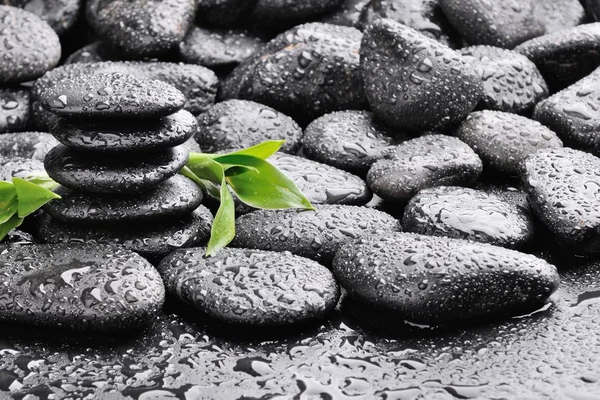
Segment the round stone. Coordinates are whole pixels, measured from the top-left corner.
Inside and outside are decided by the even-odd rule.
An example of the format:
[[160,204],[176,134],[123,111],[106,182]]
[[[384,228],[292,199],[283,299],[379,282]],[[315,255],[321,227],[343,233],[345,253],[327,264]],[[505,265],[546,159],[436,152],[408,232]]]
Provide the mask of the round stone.
[[32,80],[39,77],[58,64],[61,54],[61,46],[57,35],[48,24],[32,13],[15,7],[0,5],[0,31],[2,35],[2,56],[0,60],[0,84],[4,85]]
[[0,157],[13,158],[17,157],[34,160],[43,161],[47,153],[59,143],[50,133],[36,132],[17,132],[15,133],[9,133],[0,135]]
[[132,222],[152,222],[176,218],[191,212],[201,205],[203,197],[202,192],[198,185],[182,175],[178,174],[153,188],[138,195],[90,194],[76,191],[60,186],[53,191],[60,195],[61,199],[50,201],[43,209],[55,219],[68,223],[93,224],[104,224]]
[[215,255],[207,258],[205,248],[180,249],[161,261],[158,267],[169,294],[194,307],[204,314],[226,323],[251,327],[263,327],[286,326],[305,323],[324,318],[332,311],[338,300],[340,294],[338,286],[331,272],[323,266],[311,260],[289,254],[243,249],[224,249]]
[[0,181],[10,181],[12,177],[24,178],[37,172],[44,172],[44,165],[41,161],[27,158],[17,157],[11,157],[9,158],[0,156]]
[[21,8],[36,15],[48,23],[53,30],[59,35],[65,34],[74,26],[78,19],[82,2],[78,0],[4,0],[4,4]]
[[110,121],[75,120],[70,118],[58,118],[50,125],[50,132],[64,145],[76,150],[83,150],[107,152],[124,152],[149,151],[177,146],[187,141],[196,132],[197,126],[196,119],[189,111],[181,110],[173,114],[156,119],[126,120],[118,122]]
[[183,94],[172,86],[159,80],[154,80],[116,73],[111,74],[102,74],[82,75],[75,78],[61,80],[41,95],[41,103],[44,108],[59,116],[89,118],[130,118],[161,117],[174,113],[182,108],[186,102]]
[[117,157],[75,151],[63,145],[59,145],[51,150],[46,157],[44,165],[49,176],[57,182],[66,187],[92,193],[138,193],[152,188],[178,173],[187,161],[188,153],[182,146],[158,151],[151,153],[141,153],[129,154]]
[[102,244],[116,244],[121,245],[140,254],[151,261],[158,261],[174,250],[184,247],[191,247],[205,244],[209,238],[213,218],[209,211],[203,205],[190,214],[181,216],[161,223],[148,224],[144,223],[134,224],[125,222],[103,227],[77,224],[65,224],[45,214],[41,218],[37,231],[37,236],[43,241],[49,243],[84,243],[97,245]]
[[30,115],[30,90],[23,88],[0,88],[0,133],[11,132],[16,132],[24,130],[28,126]]
[[12,246],[19,245],[31,245],[36,243],[36,242],[32,235],[28,233],[21,231],[22,230],[12,229],[0,242],[1,245],[8,245]]

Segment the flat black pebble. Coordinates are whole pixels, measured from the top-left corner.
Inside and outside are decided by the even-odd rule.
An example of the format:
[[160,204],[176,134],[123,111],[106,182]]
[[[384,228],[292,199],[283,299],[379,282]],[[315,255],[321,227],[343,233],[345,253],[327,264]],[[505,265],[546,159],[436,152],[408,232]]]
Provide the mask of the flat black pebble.
[[259,210],[239,217],[236,222],[236,236],[232,244],[235,247],[277,251],[286,251],[329,265],[338,249],[343,242],[360,236],[386,232],[401,231],[400,223],[391,216],[383,212],[362,207],[339,205],[323,205],[317,207],[317,211],[279,210]]
[[361,60],[360,64],[365,93],[374,114],[389,126],[417,131],[439,128],[462,120],[475,108],[483,94],[481,79],[470,62],[448,47],[404,25],[390,19],[378,19],[365,30],[360,50]]
[[576,82],[594,71],[600,64],[600,23],[591,23],[545,35],[525,42],[514,49],[534,62],[542,74],[552,92],[557,92]]
[[229,100],[216,104],[198,117],[198,128],[195,139],[207,153],[227,152],[252,146],[267,140],[276,140],[285,139],[286,141],[280,150],[287,153],[295,153],[299,148],[302,135],[302,130],[294,120],[286,115],[268,106],[251,101],[241,100]]
[[61,223],[47,214],[42,215],[37,231],[37,237],[41,240],[48,243],[83,243],[96,245],[103,244],[118,244],[138,253],[154,262],[158,261],[171,252],[182,247],[191,247],[205,244],[209,238],[213,217],[205,206],[201,206],[192,213],[160,223],[134,224],[127,222],[105,227]]
[[107,61],[116,61],[127,58],[126,56],[113,49],[105,43],[100,41],[96,41],[81,48],[72,53],[65,59],[64,64],[81,63],[91,63]]
[[456,138],[443,135],[429,135],[413,139],[398,145],[390,158],[383,159],[373,164],[367,176],[367,181],[372,191],[385,200],[400,202],[408,201],[420,190],[431,187],[453,185],[468,185],[476,182],[483,170],[482,162],[475,152],[465,143]]
[[23,88],[0,88],[0,133],[13,132],[21,131],[27,128],[29,122],[30,112],[30,90]]
[[24,178],[34,173],[44,171],[44,165],[42,161],[20,157],[11,157],[9,158],[0,156],[0,181],[10,181],[12,177]]
[[63,145],[59,145],[50,151],[46,157],[44,164],[48,175],[57,182],[69,188],[92,193],[137,193],[148,190],[175,175],[187,163],[188,153],[182,146],[150,153],[140,153],[121,155],[92,154],[73,150]]
[[74,26],[78,19],[80,12],[81,6],[83,2],[79,0],[5,0],[3,4],[21,8],[36,15],[49,24],[52,29],[59,35],[65,34]]
[[518,314],[539,308],[558,287],[560,278],[555,267],[545,261],[534,256],[495,246],[461,240],[404,233],[397,233],[359,238],[342,246],[334,258],[333,270],[340,284],[348,290],[349,295],[377,308],[393,311],[401,318],[414,322],[435,325],[502,314]]
[[476,45],[478,44],[495,46],[510,49],[525,41],[544,34],[544,26],[535,11],[534,3],[538,0],[519,0],[499,1],[477,0],[439,0],[440,6],[452,24],[470,44]]
[[138,195],[90,194],[83,193],[60,186],[53,191],[60,195],[61,199],[54,200],[45,206],[43,210],[54,218],[66,223],[93,224],[111,224],[130,222],[151,222],[177,218],[193,211],[202,204],[203,195],[198,185],[182,175],[178,174],[168,180],[149,190]]
[[234,67],[246,58],[250,56],[258,49],[264,45],[263,41],[247,32],[226,30],[211,30],[200,27],[193,27],[179,45],[179,50],[182,60],[187,63],[201,65],[212,68],[227,68]]
[[407,137],[375,120],[372,113],[364,111],[341,111],[325,115],[312,122],[306,129],[302,138],[302,144],[303,154],[308,158],[357,174],[365,174],[373,163],[382,158],[394,148],[394,144],[403,141]]
[[186,100],[183,94],[174,87],[159,80],[152,80],[129,75],[115,73],[111,74],[100,74],[84,75],[71,79],[62,80],[41,95],[41,103],[44,108],[59,116],[86,118],[131,118],[162,117],[173,113],[183,108]]
[[162,55],[177,46],[184,38],[194,19],[196,8],[196,0],[141,0],[137,1],[117,0],[88,0],[86,6],[86,18],[99,37],[121,51],[136,57],[149,57]]
[[51,124],[50,131],[60,142],[72,149],[107,152],[126,152],[149,151],[177,146],[187,141],[196,131],[197,125],[196,118],[187,111],[181,110],[173,114],[155,119],[112,121],[77,120],[70,118],[57,118],[55,122]]
[[546,0],[542,1],[534,1],[534,12],[541,21],[544,26],[546,34],[552,33],[577,26],[585,22],[586,16],[584,8],[579,0]]
[[549,93],[548,86],[535,64],[526,57],[514,51],[490,46],[470,46],[458,51],[471,62],[483,81],[483,97],[478,106],[481,109],[486,109],[530,115],[537,103],[547,97]]
[[291,179],[313,204],[330,204],[363,205],[369,202],[372,195],[365,182],[357,176],[331,166],[296,156],[278,153],[267,160],[278,168]]
[[17,157],[34,160],[43,161],[47,153],[59,143],[50,133],[36,132],[18,132],[0,135],[0,157],[12,158]]
[[[3,240],[0,241],[0,245],[9,245],[13,246],[20,245],[31,245],[36,243],[36,241],[31,234],[22,231],[17,229],[13,229],[5,236]],[[4,249],[0,249],[1,252]]]
[[223,249],[215,256],[206,258],[206,248],[195,248],[176,251],[163,260],[158,267],[164,280],[168,293],[211,317],[230,324],[251,327],[267,327],[286,326],[305,323],[323,318],[333,310],[340,296],[339,288],[331,272],[323,266],[311,260],[289,254],[243,249]]
[[2,32],[2,42],[3,48],[0,60],[0,84],[10,84],[28,81],[39,77],[58,64],[61,54],[61,46],[57,35],[48,24],[32,13],[15,7],[0,5],[0,32]]
[[0,274],[5,282],[0,288],[0,320],[14,324],[18,324],[91,331],[121,331],[140,327],[153,321],[162,307],[165,296],[165,291],[159,274],[150,263],[138,255],[117,246],[36,245],[7,247],[0,254]]
[[224,28],[231,27],[238,25],[239,20],[243,19],[251,10],[255,3],[255,1],[241,0],[202,0],[197,2],[197,6],[196,21],[203,26],[224,27]]
[[362,10],[372,1],[370,0],[344,0],[339,8],[328,14],[321,19],[321,22],[337,25],[356,27],[358,28]]
[[532,239],[534,232],[534,224],[532,216],[522,208],[516,208],[496,195],[473,189],[460,187],[443,186],[429,189],[424,189],[411,199],[405,209],[402,221],[402,225],[405,231],[432,236],[438,236],[469,240],[486,243],[509,248],[520,248]]
[[600,155],[600,139],[597,133],[600,128],[600,111],[597,105],[600,100],[600,69],[581,80],[538,104],[534,111],[533,118],[551,129],[569,146],[587,150]]
[[455,133],[458,138],[469,145],[481,158],[485,166],[502,173],[512,176],[518,176],[522,171],[524,159],[530,154],[534,153],[543,148],[555,148],[562,147],[562,142],[553,131],[536,121],[514,114],[495,111],[482,111],[470,114],[467,118],[458,128]]
[[600,253],[600,159],[590,154],[567,148],[542,150],[526,159],[523,178],[528,194],[528,198],[533,210],[537,216],[553,234],[557,241],[575,253],[592,255]]
[[278,30],[291,27],[300,23],[312,20],[328,12],[335,10],[342,2],[342,0],[256,0],[255,5],[247,17],[247,21],[252,25],[263,29],[272,30]]

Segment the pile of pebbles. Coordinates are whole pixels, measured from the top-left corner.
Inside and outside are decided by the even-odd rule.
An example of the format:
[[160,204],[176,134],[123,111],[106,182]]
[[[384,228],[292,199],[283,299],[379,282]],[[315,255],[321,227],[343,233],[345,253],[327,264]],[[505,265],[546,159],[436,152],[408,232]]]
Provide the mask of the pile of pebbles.
[[[556,267],[538,256],[548,249],[586,257],[600,256],[600,143],[596,134],[600,126],[600,9],[598,1],[556,0],[549,1],[417,0],[260,0],[254,1],[126,0],[71,0],[43,9],[0,5],[0,38],[7,50],[0,63],[0,181],[43,169],[61,186],[55,190],[63,199],[51,202],[22,228],[29,233],[13,231],[0,246],[0,272],[8,281],[0,290],[0,320],[74,329],[115,330],[140,327],[156,316],[166,298],[188,304],[198,314],[221,323],[254,327],[277,327],[311,323],[326,318],[345,295],[377,311],[392,311],[399,319],[433,326],[530,312],[547,304],[561,280]],[[237,201],[237,235],[230,247],[210,258],[204,256],[212,222],[209,200],[193,182],[179,174],[191,151],[227,152],[275,139],[286,139],[285,146],[269,160],[290,177],[316,207],[316,211],[255,210]]]

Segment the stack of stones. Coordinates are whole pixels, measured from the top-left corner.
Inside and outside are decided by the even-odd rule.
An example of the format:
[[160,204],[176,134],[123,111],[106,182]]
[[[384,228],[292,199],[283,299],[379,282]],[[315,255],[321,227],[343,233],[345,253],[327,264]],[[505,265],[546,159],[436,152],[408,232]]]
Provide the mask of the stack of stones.
[[51,132],[61,144],[53,148],[45,158],[45,168],[49,176],[61,185],[56,191],[63,197],[46,205],[38,230],[39,239],[51,243],[75,243],[120,244],[152,260],[158,260],[176,248],[200,245],[208,239],[212,217],[209,211],[201,205],[202,193],[196,184],[178,173],[188,160],[188,152],[183,145],[196,131],[196,119],[184,109],[185,97],[178,90],[163,82],[119,74],[96,74],[63,80],[43,94],[42,105],[57,117],[52,123]]

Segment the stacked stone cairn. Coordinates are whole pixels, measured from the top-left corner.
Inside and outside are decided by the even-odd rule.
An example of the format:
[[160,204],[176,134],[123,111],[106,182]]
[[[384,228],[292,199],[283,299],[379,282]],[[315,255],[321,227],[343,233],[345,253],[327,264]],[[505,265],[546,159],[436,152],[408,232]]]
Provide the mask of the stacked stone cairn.
[[175,249],[203,244],[209,238],[212,215],[202,204],[202,192],[195,183],[178,173],[187,161],[189,153],[183,145],[196,131],[196,119],[184,109],[185,98],[181,92],[166,83],[116,73],[87,75],[61,81],[43,94],[42,105],[56,116],[50,131],[61,144],[53,148],[45,158],[45,168],[49,176],[61,185],[55,191],[62,196],[61,200],[50,202],[45,208],[37,232],[40,239],[49,243],[76,243],[121,244],[151,260],[158,260]]

